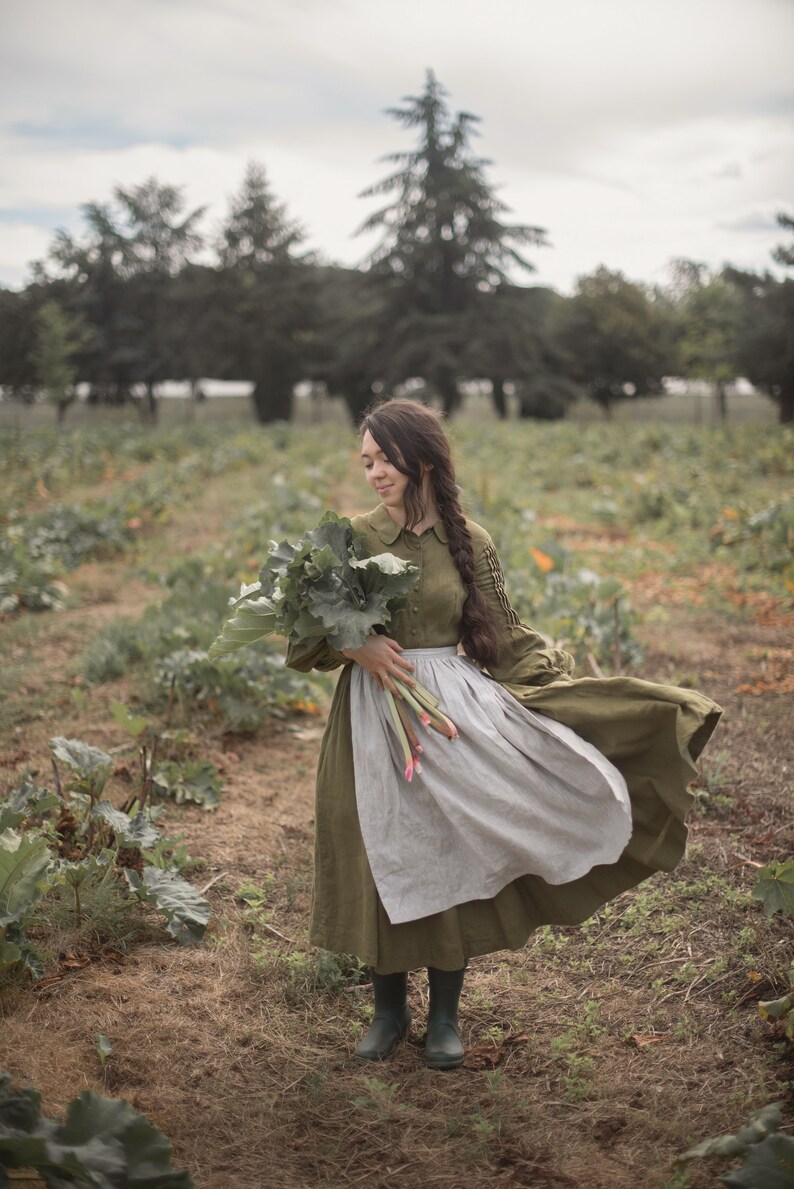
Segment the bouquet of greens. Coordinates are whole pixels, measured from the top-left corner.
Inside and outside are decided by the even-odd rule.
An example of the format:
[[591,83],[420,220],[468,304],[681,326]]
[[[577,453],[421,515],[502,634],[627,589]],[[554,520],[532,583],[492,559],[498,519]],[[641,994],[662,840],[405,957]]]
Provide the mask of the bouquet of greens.
[[[233,610],[207,654],[213,660],[275,633],[286,636],[295,643],[325,637],[337,650],[358,649],[373,631],[385,631],[406,603],[407,596],[419,576],[419,569],[387,552],[370,556],[364,544],[364,535],[354,531],[349,520],[327,511],[319,525],[303,535],[294,546],[287,541],[272,542],[257,583],[242,586],[239,596],[228,601]],[[402,680],[392,678],[400,696],[397,700],[385,689],[394,726],[405,757],[405,776],[409,781],[414,771],[422,772],[418,757],[423,751],[408,711],[409,706],[423,724],[430,726],[452,739],[458,737],[454,724],[440,711],[438,698],[418,683],[409,688]]]

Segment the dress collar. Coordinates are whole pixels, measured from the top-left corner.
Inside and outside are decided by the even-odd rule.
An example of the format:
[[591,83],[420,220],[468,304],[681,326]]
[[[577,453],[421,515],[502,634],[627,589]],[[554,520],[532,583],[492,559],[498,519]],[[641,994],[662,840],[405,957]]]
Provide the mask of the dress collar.
[[[382,542],[387,545],[392,545],[403,530],[400,526],[393,521],[389,515],[385,505],[381,504],[370,514],[370,524]],[[431,527],[439,541],[446,545],[449,541],[447,530],[439,518]]]

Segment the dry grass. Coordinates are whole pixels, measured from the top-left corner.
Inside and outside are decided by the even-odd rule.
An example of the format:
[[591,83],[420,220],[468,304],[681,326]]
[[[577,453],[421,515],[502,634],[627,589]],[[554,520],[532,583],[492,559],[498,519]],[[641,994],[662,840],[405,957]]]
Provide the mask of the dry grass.
[[[334,991],[310,984],[320,968],[305,943],[311,860],[313,773],[320,729],[316,718],[277,723],[228,749],[209,737],[205,754],[224,770],[225,798],[215,814],[171,806],[166,823],[206,863],[192,881],[209,888],[215,918],[204,946],[181,950],[155,934],[123,951],[62,932],[52,938],[58,953],[80,952],[88,961],[73,967],[54,958],[42,986],[10,988],[1,1009],[5,1068],[43,1091],[45,1113],[56,1114],[84,1087],[127,1099],[161,1126],[175,1146],[175,1165],[188,1167],[199,1189],[253,1189],[304,1186],[513,1186],[630,1189],[673,1186],[672,1159],[693,1141],[738,1127],[752,1109],[789,1094],[790,1051],[756,1013],[757,998],[769,996],[794,947],[790,924],[766,921],[748,895],[755,865],[792,854],[790,695],[768,691],[751,695],[739,690],[751,659],[787,646],[787,629],[675,605],[673,625],[648,622],[642,630],[649,653],[642,675],[659,680],[690,678],[727,707],[729,720],[709,749],[688,859],[677,871],[623,896],[583,928],[540,931],[523,951],[476,959],[467,975],[462,1004],[466,1065],[449,1075],[425,1069],[420,1052],[427,991],[423,971],[411,975],[414,1029],[391,1063],[370,1067],[351,1061],[352,1047],[366,1025],[370,998],[366,986]],[[48,736],[59,732],[113,748],[126,742],[109,717],[109,699],[127,694],[124,681],[99,688],[87,700],[73,697],[70,670],[84,634],[98,616],[127,614],[152,592],[139,585],[127,600],[103,598],[38,624],[43,652],[14,628],[18,687],[8,692],[17,733],[2,742],[0,791],[31,763],[46,778]],[[247,909],[235,893],[246,882],[266,888],[265,917]],[[706,1161],[691,1170],[688,1185],[704,1189],[725,1166]],[[95,1053],[96,1032],[107,1034],[114,1049],[103,1071]],[[115,562],[85,587],[112,593]],[[200,507],[181,537],[193,543],[200,532]],[[218,500],[223,480],[204,493],[207,509]],[[168,529],[171,548],[181,539],[177,523]]]

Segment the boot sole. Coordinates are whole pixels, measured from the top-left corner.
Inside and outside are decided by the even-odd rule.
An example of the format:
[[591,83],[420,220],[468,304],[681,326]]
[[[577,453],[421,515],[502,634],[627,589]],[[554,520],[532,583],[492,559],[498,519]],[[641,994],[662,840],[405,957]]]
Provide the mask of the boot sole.
[[450,1070],[458,1068],[462,1065],[465,1058],[465,1054],[459,1058],[434,1060],[425,1058],[425,1064],[427,1068],[444,1071]]

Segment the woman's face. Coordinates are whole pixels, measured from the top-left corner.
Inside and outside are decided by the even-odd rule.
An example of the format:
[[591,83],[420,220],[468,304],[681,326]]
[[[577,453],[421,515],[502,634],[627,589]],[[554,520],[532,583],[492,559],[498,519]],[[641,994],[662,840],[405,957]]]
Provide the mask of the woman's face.
[[363,434],[361,451],[367,481],[387,508],[402,511],[404,507],[404,494],[409,481],[407,476],[397,469],[384,453],[368,430]]

